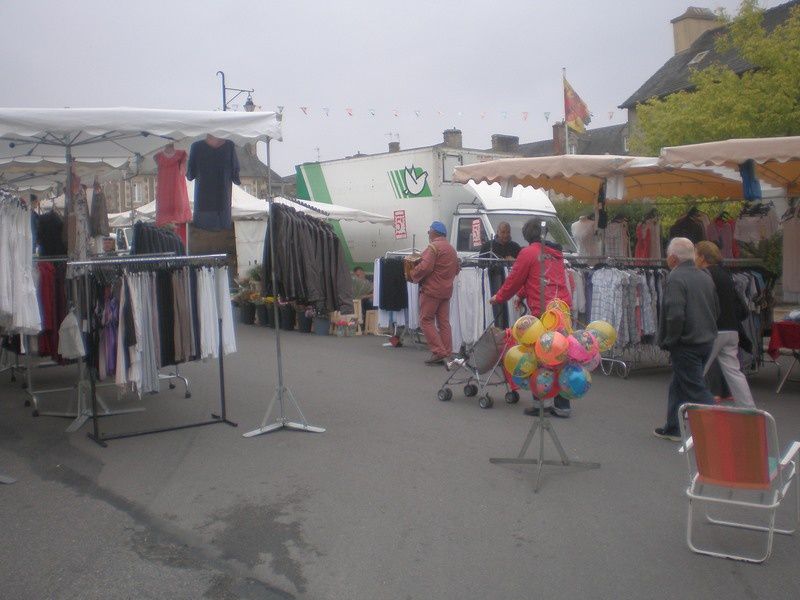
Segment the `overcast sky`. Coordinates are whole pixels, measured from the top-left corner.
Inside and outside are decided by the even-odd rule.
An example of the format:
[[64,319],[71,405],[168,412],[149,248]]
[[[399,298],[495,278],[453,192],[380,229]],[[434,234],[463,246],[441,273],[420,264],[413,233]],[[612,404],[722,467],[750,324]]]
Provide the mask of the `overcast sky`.
[[[624,122],[626,112],[616,108],[674,53],[670,20],[692,5],[714,9],[720,6],[735,15],[739,0],[463,0],[279,1],[141,0],[122,2],[106,0],[0,0],[4,53],[0,105],[8,107],[97,107],[120,106],[201,109],[218,109],[221,104],[221,83],[215,71],[224,70],[228,87],[254,88],[254,102],[268,111],[284,106],[284,142],[273,144],[272,167],[282,175],[289,175],[297,163],[385,151],[389,141],[399,140],[403,149],[440,143],[442,130],[455,126],[463,131],[465,147],[488,148],[492,133],[517,134],[523,143],[552,137],[552,121],[563,118],[561,67],[567,68],[567,78],[593,112],[592,128]],[[761,0],[764,7],[779,5],[781,0]]]

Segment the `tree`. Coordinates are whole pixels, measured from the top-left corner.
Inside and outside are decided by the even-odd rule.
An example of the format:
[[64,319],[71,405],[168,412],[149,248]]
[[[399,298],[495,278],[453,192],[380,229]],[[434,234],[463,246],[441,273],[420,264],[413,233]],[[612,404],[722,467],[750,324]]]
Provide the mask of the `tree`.
[[716,64],[695,72],[689,77],[693,89],[672,94],[664,98],[656,98],[637,106],[637,124],[631,140],[632,150],[637,154],[657,155],[662,147],[736,138],[800,135],[800,6],[793,8],[788,19],[768,33],[763,26],[763,10],[756,0],[743,0],[736,18],[729,20],[721,13],[721,19],[728,25],[715,42],[716,53],[734,52],[754,67],[739,75],[727,66]]

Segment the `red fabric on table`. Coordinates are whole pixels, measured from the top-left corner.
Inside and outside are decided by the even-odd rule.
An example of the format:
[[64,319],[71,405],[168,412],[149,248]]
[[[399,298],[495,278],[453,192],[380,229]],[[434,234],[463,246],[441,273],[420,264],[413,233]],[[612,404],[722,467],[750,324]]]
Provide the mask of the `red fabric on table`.
[[770,342],[768,348],[768,353],[774,360],[778,358],[781,348],[785,348],[791,350],[800,350],[800,323],[788,321],[773,322],[771,333]]

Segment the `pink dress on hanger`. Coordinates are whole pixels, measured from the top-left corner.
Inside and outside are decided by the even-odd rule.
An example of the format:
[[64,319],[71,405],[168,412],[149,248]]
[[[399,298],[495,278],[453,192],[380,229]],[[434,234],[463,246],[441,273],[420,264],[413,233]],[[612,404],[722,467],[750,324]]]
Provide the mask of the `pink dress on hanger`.
[[186,223],[192,221],[192,216],[188,197],[185,174],[185,170],[187,158],[187,152],[180,150],[176,150],[170,157],[163,152],[157,153],[154,158],[158,168],[156,196],[156,225],[160,226],[169,223]]

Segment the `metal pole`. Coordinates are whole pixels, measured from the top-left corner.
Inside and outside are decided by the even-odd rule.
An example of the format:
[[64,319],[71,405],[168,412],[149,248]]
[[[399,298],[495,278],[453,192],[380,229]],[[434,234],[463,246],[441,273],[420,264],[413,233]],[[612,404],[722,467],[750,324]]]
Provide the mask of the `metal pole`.
[[[567,121],[566,98],[564,98],[564,117],[565,139],[565,150],[564,154],[570,154],[569,149],[569,126]],[[565,87],[566,83],[566,75],[565,77],[566,69],[562,67],[562,94],[564,94]]]
[[277,393],[280,410],[280,421],[285,422],[284,397],[284,388],[280,331],[279,313],[277,299],[277,286],[275,268],[275,247],[274,242],[275,234],[274,221],[273,198],[271,194],[271,178],[270,139],[266,140],[266,148],[268,188],[269,222],[270,265],[272,294],[275,299],[273,303],[273,308],[275,327],[277,362],[277,372],[278,380]]
[[225,79],[225,75],[223,71],[217,71],[217,75],[221,75],[222,85],[222,110],[227,112],[226,90]]
[[[68,222],[71,206],[71,193],[73,181],[72,172],[72,159],[71,146],[67,145],[66,150],[67,176],[65,194],[65,206],[64,221],[67,228],[69,227]],[[68,248],[68,254],[71,249]]]

